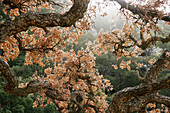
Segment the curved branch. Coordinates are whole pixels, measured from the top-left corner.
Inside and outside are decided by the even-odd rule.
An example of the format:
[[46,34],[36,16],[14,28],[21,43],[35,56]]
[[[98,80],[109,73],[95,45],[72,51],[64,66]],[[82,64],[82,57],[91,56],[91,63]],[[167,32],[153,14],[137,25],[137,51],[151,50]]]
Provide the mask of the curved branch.
[[159,41],[163,43],[168,43],[170,40],[170,35],[165,38],[161,37],[151,37],[152,39],[145,43],[147,43],[147,45],[151,45],[149,44],[153,42]]
[[170,63],[170,57],[166,54],[170,51],[167,50],[165,51],[164,52],[154,64],[153,64],[144,77],[143,82],[142,80],[142,84],[150,84],[154,82],[156,82],[158,76],[161,71],[163,71],[164,67],[165,69],[165,64],[168,63],[170,65],[169,61]]
[[141,84],[141,86],[126,88],[125,89],[121,91],[116,94],[115,93],[115,97],[117,95],[119,95],[120,98],[122,96],[124,98],[130,99],[130,98],[138,96],[142,96],[147,94],[152,93],[161,89],[170,88],[170,75],[169,77],[159,82],[153,83],[148,85],[142,86]]
[[147,95],[140,97],[134,99],[125,105],[129,106],[129,112],[136,112],[141,111],[141,109],[145,110],[147,104],[150,103],[154,103],[163,104],[170,108],[170,97],[165,96],[161,95],[149,94],[151,95]]
[[56,100],[54,99],[61,101],[66,101],[66,100],[62,98],[51,90],[49,88],[45,93],[47,97],[51,98],[52,100]]
[[167,38],[159,37],[155,36],[157,37],[151,37],[151,40],[146,41],[142,42],[142,44],[137,47],[139,47],[143,49],[144,50],[149,47],[151,43],[154,43],[158,41],[164,43],[162,44],[167,43],[170,41],[170,35],[166,37]]
[[[169,55],[166,54],[170,51],[166,50],[152,66],[148,71],[145,76],[142,80],[143,83],[140,85],[139,86],[126,88],[120,91],[115,94],[109,107],[107,111],[107,113],[117,113],[117,112],[121,113],[130,112],[130,108],[132,112],[133,111],[137,111],[144,112],[139,110],[144,110],[145,107],[147,103],[152,102],[154,102],[154,101],[159,103],[163,101],[160,100],[165,100],[165,97],[161,97],[155,96],[154,99],[146,99],[150,102],[146,101],[145,103],[145,100],[148,94],[154,93],[156,91],[166,88],[170,88],[170,76],[167,78],[159,82],[156,82],[157,78],[157,77],[161,71],[165,68],[165,64],[168,63],[169,63],[170,59]],[[168,106],[170,105],[166,103],[170,102],[168,100],[162,104],[166,104]],[[137,104],[133,105],[135,103],[140,103],[141,105],[135,107]],[[158,99],[157,101],[155,100]],[[132,106],[134,107],[130,107],[131,106]],[[166,97],[168,99],[170,98],[168,98]],[[140,99],[141,98],[143,99]],[[139,107],[140,106],[142,107]]]
[[27,49],[24,47],[23,47],[21,39],[15,35],[14,34],[14,38],[18,41],[18,47],[20,51],[34,51],[38,50],[42,52],[43,51],[49,50],[53,50],[58,44],[59,46],[60,41],[59,41],[56,43],[51,47],[41,47],[37,48],[35,47],[31,48],[27,48]]
[[150,103],[155,102],[156,103],[163,104],[170,108],[170,97],[169,97],[162,95],[152,95],[151,97],[150,95],[149,102]]
[[[115,94],[109,107],[107,111],[107,113],[119,113],[117,112],[122,113],[129,112],[129,107],[132,103],[130,102],[132,101],[136,98],[144,96],[148,94],[152,93],[161,89],[170,88],[170,75],[169,77],[159,82],[154,83],[147,85],[143,85],[145,86],[141,85],[139,86],[126,88],[120,91]],[[118,111],[115,111],[116,110]]]
[[5,77],[7,79],[7,83],[6,86],[3,86],[10,90],[11,89],[15,88],[15,87],[17,84],[17,80],[16,80],[14,75],[13,74],[9,69],[9,65],[4,61],[0,59],[0,71],[1,75]]
[[151,43],[154,43],[158,41],[164,43],[162,44],[170,42],[170,35],[165,38],[161,37],[151,37],[151,40],[146,41],[142,41],[142,44],[138,44],[138,41],[131,35],[129,35],[129,37],[134,43],[135,44],[140,48],[144,50],[149,47]]
[[20,96],[23,97],[29,95],[27,94],[35,93],[41,90],[42,89],[48,90],[45,93],[47,97],[52,98],[50,99],[55,99],[61,101],[67,101],[61,97],[54,92],[52,90],[45,86],[46,87],[42,87],[41,83],[37,83],[37,81],[30,81],[26,87],[21,88],[17,88],[17,81],[14,75],[11,71],[9,65],[4,61],[0,59],[0,72],[3,77],[6,77],[4,78],[8,81],[7,82],[4,86],[4,91],[16,96]]
[[[152,17],[152,18],[157,17],[160,15],[157,11],[153,10],[149,10],[149,11],[141,9],[140,7],[136,6],[126,2],[125,0],[112,0],[118,2],[121,6],[121,8],[124,8],[131,11],[134,15],[135,14],[143,15],[143,16],[147,14],[148,15]],[[170,16],[169,15],[165,15],[160,19],[168,22],[170,22]]]
[[73,5],[69,11],[63,15],[56,13],[41,13],[43,14],[35,13],[29,13],[23,14],[17,17],[16,18],[15,20],[11,21],[7,21],[1,24],[0,25],[0,43],[4,42],[7,38],[18,33],[22,31],[25,31],[29,28],[27,27],[34,26],[41,27],[43,28],[44,26],[47,27],[61,26],[62,27],[68,27],[75,24],[75,22],[82,18],[83,18],[85,11],[87,10],[88,4],[90,0],[74,0],[74,4]]
[[9,93],[13,95],[20,96],[22,97],[27,95],[31,93],[37,92],[40,88],[41,87],[37,84],[33,85],[28,85],[28,87],[20,88],[16,88],[17,84],[17,81],[14,75],[10,70],[10,68],[8,64],[4,61],[0,59],[0,71],[2,76],[4,76],[7,81],[7,82],[4,86],[4,90]]
[[120,98],[121,96],[126,98],[138,96],[142,96],[149,93],[153,93],[155,91],[165,88],[169,88],[170,86],[170,76],[166,79],[159,82],[156,82],[157,78],[157,77],[161,71],[165,68],[165,64],[168,62],[170,62],[170,58],[168,55],[167,57],[167,52],[169,52],[167,49],[152,66],[148,71],[142,81],[143,81],[143,84],[139,86],[130,88],[126,88],[115,94],[116,95],[114,96],[119,95]]

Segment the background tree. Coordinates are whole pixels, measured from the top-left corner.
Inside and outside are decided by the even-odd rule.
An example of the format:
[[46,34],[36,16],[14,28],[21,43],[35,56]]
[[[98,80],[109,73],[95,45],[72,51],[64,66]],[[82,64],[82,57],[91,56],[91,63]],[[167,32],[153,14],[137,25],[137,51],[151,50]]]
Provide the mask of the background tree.
[[[166,43],[170,41],[170,37],[169,33],[164,36],[157,25],[159,20],[166,21],[169,25],[170,17],[163,8],[162,11],[160,7],[167,6],[167,1],[161,1],[157,0],[151,1],[138,1],[129,3],[123,0],[114,0],[114,2],[120,4],[122,13],[125,15],[126,22],[121,29],[115,29],[111,32],[100,32],[94,46],[91,41],[87,43],[87,47],[76,52],[72,49],[65,51],[66,47],[70,45],[77,44],[77,40],[81,37],[84,32],[91,29],[91,27],[95,13],[96,6],[89,7],[88,12],[87,10],[90,0],[75,0],[67,4],[72,4],[71,8],[66,11],[59,13],[39,13],[42,7],[53,11],[52,5],[57,5],[63,8],[63,5],[50,0],[26,0],[2,0],[1,3],[4,7],[3,12],[10,15],[9,19],[1,22],[0,27],[0,37],[1,49],[5,52],[1,55],[0,66],[0,74],[6,79],[6,83],[4,86],[4,91],[16,96],[24,97],[26,95],[38,92],[37,99],[33,104],[35,108],[37,106],[45,107],[47,103],[53,102],[56,106],[59,112],[105,112],[114,113],[141,112],[145,112],[147,104],[152,102],[165,104],[166,106],[170,107],[170,98],[166,96],[156,95],[155,91],[166,88],[169,88],[170,82],[170,77],[157,82],[158,74],[167,67],[170,68],[170,54],[168,49],[164,51],[162,55],[150,66],[143,78],[137,73],[138,78],[141,80],[141,85],[133,87],[129,87],[119,91],[113,97],[112,101],[109,106],[105,100],[107,96],[103,91],[106,87],[110,86],[111,88],[109,80],[103,78],[95,67],[95,59],[94,54],[100,55],[104,53],[108,53],[108,50],[116,54],[117,62],[121,56],[130,57],[134,57],[140,55],[145,50],[158,42]],[[44,65],[52,62],[53,66],[46,68],[43,75],[41,75],[37,72],[33,74],[32,80],[24,84],[19,84],[14,75],[11,71],[7,61],[11,59],[13,60],[17,58],[21,51],[25,51],[25,65],[36,63],[41,66],[46,66]],[[131,71],[131,60],[125,61],[123,60],[112,66],[116,69],[119,67],[123,69],[126,68]],[[25,109],[19,105],[14,108],[20,112],[21,112]],[[138,68],[141,64],[137,63]],[[46,63],[43,62],[45,59]]]

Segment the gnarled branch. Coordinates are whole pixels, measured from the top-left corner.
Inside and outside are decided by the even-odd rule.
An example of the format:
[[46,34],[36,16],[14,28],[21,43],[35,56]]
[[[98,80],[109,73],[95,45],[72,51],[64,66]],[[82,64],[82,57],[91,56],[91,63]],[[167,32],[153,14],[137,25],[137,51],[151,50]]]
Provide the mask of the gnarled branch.
[[138,96],[136,100],[136,98],[131,101],[125,105],[129,106],[129,112],[136,112],[141,111],[142,108],[144,112],[145,108],[146,110],[146,105],[149,103],[156,103],[163,104],[170,108],[170,97],[165,96],[161,95],[151,94],[150,94],[143,96],[139,97]]
[[20,96],[22,97],[27,95],[31,93],[35,93],[36,92],[41,88],[40,85],[36,84],[32,85],[28,85],[28,87],[20,88],[15,87],[17,86],[17,81],[14,75],[10,70],[10,68],[8,64],[4,61],[0,59],[0,71],[3,77],[6,77],[4,78],[8,81],[7,82],[4,86],[4,90],[9,93],[13,95]]
[[9,93],[16,96],[20,96],[23,97],[29,95],[27,94],[35,93],[41,90],[42,89],[48,90],[45,93],[47,97],[51,97],[49,98],[59,100],[61,101],[65,101],[66,100],[62,98],[50,89],[49,88],[45,86],[45,87],[41,85],[42,84],[35,81],[30,81],[27,86],[26,86],[22,88],[17,88],[17,81],[14,75],[11,71],[9,65],[4,61],[0,59],[0,70],[1,74],[7,81],[7,82],[4,86],[4,90]]
[[41,51],[52,50],[61,42],[59,41],[56,43],[51,47],[41,47],[37,48],[35,47],[31,48],[27,48],[23,47],[22,41],[19,37],[18,38],[15,34],[14,37],[18,42],[18,47],[20,51],[34,51],[38,50]]
[[1,24],[0,25],[0,43],[4,42],[7,38],[11,36],[21,32],[21,31],[25,31],[31,26],[44,27],[53,27],[55,26],[68,27],[75,24],[75,22],[82,18],[83,18],[85,11],[87,10],[88,4],[90,0],[75,0],[73,5],[69,11],[62,15],[63,14],[53,13],[29,13],[23,14],[17,17],[16,18],[15,20],[11,21],[7,21]]
[[[158,17],[160,15],[157,11],[153,10],[150,10],[148,11],[144,9],[142,9],[138,6],[136,6],[126,2],[125,0],[112,0],[118,2],[121,6],[121,8],[124,8],[131,11],[133,14],[143,15],[143,16],[147,15],[153,17],[151,18]],[[170,22],[170,16],[168,15],[164,15],[161,19],[165,21]]]
[[[126,88],[120,91],[115,94],[109,107],[107,111],[107,113],[128,113],[130,108],[129,109],[129,105],[130,107],[132,103],[130,103],[138,100],[138,97],[144,96],[148,94],[152,93],[161,89],[170,88],[170,77],[168,77],[168,78],[159,82],[150,84],[151,85],[143,85],[145,86],[141,85],[139,86]],[[141,110],[141,108],[131,108],[132,109],[137,109]]]
[[143,83],[141,84],[150,84],[154,82],[156,82],[158,76],[161,71],[163,71],[164,67],[165,69],[165,64],[169,64],[170,65],[169,61],[170,63],[170,57],[166,55],[168,54],[166,53],[170,52],[167,50],[165,51],[164,52],[154,64],[153,64],[144,77],[143,82],[142,80]]
[[[157,77],[161,71],[165,68],[165,64],[170,61],[170,57],[167,54],[168,50],[166,50],[159,58],[151,67],[148,71],[143,79],[142,78],[143,83],[140,85],[139,86],[126,88],[120,91],[115,94],[109,107],[107,111],[107,113],[127,113],[137,111],[144,110],[147,104],[147,103],[154,102],[166,104],[168,106],[169,106],[168,102],[170,101],[168,97],[158,96],[155,95],[153,99],[147,99],[152,97],[147,96],[150,94],[150,96],[156,91],[166,88],[170,88],[170,76],[167,78],[159,82],[156,82],[157,78]],[[143,104],[139,106],[135,106],[132,104],[137,103]],[[160,100],[164,100],[167,99],[169,100],[163,102]],[[145,100],[149,100],[150,101],[145,101]]]
[[167,43],[170,42],[170,35],[165,38],[156,36],[155,37],[151,37],[151,39],[147,41],[144,41],[144,39],[140,45],[137,40],[131,35],[129,35],[129,37],[134,43],[135,44],[140,48],[144,50],[150,46],[152,42],[153,43],[158,42],[158,41],[163,43]]

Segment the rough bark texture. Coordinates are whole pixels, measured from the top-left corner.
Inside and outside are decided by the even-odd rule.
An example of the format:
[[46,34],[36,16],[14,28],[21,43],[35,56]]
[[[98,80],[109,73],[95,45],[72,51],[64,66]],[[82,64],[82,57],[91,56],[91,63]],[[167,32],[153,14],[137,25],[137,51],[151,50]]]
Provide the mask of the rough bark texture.
[[[2,43],[9,37],[16,34],[26,30],[31,26],[35,26],[44,28],[45,27],[52,27],[56,26],[67,27],[74,25],[76,21],[77,21],[82,18],[83,18],[84,14],[86,11],[90,0],[74,0],[74,4],[73,5],[70,9],[69,11],[62,15],[57,13],[41,13],[43,14],[35,13],[29,13],[23,14],[17,17],[16,18],[15,20],[11,21],[5,21],[4,23],[0,24],[0,43]],[[17,87],[17,81],[14,75],[11,71],[9,65],[4,61],[0,59],[0,76],[3,76],[7,81],[7,82],[4,86],[4,90],[9,93],[16,96],[20,96],[23,97],[31,93],[35,93],[42,89],[42,88],[46,90],[46,95],[52,99],[55,99],[65,101],[59,97],[56,93],[53,93],[53,90],[48,88],[48,86],[43,86],[45,85],[40,82],[34,81],[30,81],[26,87],[20,88]]]
[[[118,2],[121,6],[121,8],[124,8],[131,11],[133,14],[137,14],[145,16],[143,15],[145,15],[153,17],[151,18],[155,17],[159,17],[160,15],[157,11],[153,10],[149,10],[149,11],[141,9],[140,7],[133,5],[132,6],[129,2],[128,4],[125,0],[112,0]],[[162,15],[164,16],[160,19],[168,22],[170,22],[170,16],[168,15]]]
[[156,82],[157,78],[159,74],[165,67],[164,63],[165,64],[166,64],[170,66],[170,62],[169,64],[170,60],[170,57],[169,57],[166,55],[168,51],[167,49],[160,57],[151,67],[148,71],[144,78],[142,82],[144,82],[142,83],[147,85],[150,84],[154,82]]
[[107,111],[107,113],[122,113],[141,112],[145,112],[145,108],[147,104],[153,102],[165,104],[166,106],[170,107],[170,98],[165,96],[157,95],[154,94],[155,91],[166,88],[170,88],[170,76],[167,78],[159,82],[156,82],[157,78],[157,77],[161,71],[165,68],[165,64],[168,64],[170,61],[170,57],[168,56],[167,55],[168,50],[166,50],[160,57],[151,67],[146,74],[144,78],[141,82],[142,82],[140,86],[126,88],[120,91],[115,94],[109,107]]
[[[145,112],[145,108],[147,104],[151,102],[162,103],[169,107],[170,107],[170,98],[165,96],[159,95],[155,95],[154,92],[165,88],[170,88],[170,77],[166,78],[166,79],[159,82],[156,81],[159,74],[165,67],[165,64],[170,64],[170,58],[166,53],[170,51],[165,51],[155,63],[153,64],[144,77],[141,82],[142,82],[140,86],[126,88],[116,93],[107,111],[105,112],[110,113],[120,113],[141,112]],[[67,27],[75,24],[75,22],[82,18],[84,13],[86,10],[88,6],[89,0],[74,0],[74,4],[68,12],[63,15],[54,13],[48,13],[44,14],[32,13],[23,14],[19,16],[13,21],[7,21],[2,24],[0,24],[0,43],[4,42],[7,38],[11,36],[26,30],[31,26],[44,27],[52,27],[56,26]],[[13,95],[20,96],[25,96],[31,93],[39,92],[38,91],[42,88],[46,90],[46,95],[52,99],[55,99],[63,101],[57,94],[53,92],[53,90],[48,88],[48,86],[44,86],[39,82],[33,81],[29,82],[27,86],[22,88],[18,88],[17,85],[17,80],[16,80],[14,75],[13,74],[10,70],[9,66],[5,61],[1,60],[0,61],[0,76],[3,76],[7,81],[7,82],[4,86],[4,90],[9,93]],[[139,8],[129,4],[123,0],[114,0],[116,1],[120,4],[122,8],[125,8],[131,11],[135,14],[140,14],[138,13],[145,15],[145,11],[141,10]],[[170,20],[169,16],[165,16],[161,19],[167,21],[170,21]],[[155,13],[149,12],[148,11],[148,15],[155,16]]]
[[53,90],[49,88],[48,89],[48,85],[46,85],[40,82],[34,81],[30,81],[27,85],[27,86],[22,88],[18,88],[17,80],[16,79],[14,75],[11,71],[9,65],[4,61],[0,59],[0,76],[3,76],[7,81],[7,82],[4,86],[4,90],[9,93],[16,96],[20,96],[23,97],[29,95],[27,94],[35,93],[43,89],[46,90],[46,96],[52,99],[60,100],[61,101],[66,101],[60,97],[60,96],[55,93],[57,92],[53,92]]
[[29,13],[23,14],[19,16],[13,21],[7,21],[2,24],[0,24],[0,43],[4,42],[6,39],[12,35],[14,35],[21,32],[22,31],[26,31],[30,26],[45,27],[53,27],[55,26],[68,27],[75,24],[75,22],[82,18],[83,18],[85,11],[87,10],[88,4],[90,0],[75,0],[73,5],[69,11],[63,15],[56,13],[41,13],[43,14],[35,13]]
[[[157,95],[154,94],[155,91],[166,88],[170,88],[170,77],[167,78],[159,82],[156,82],[155,80],[159,74],[164,68],[164,64],[170,61],[170,57],[165,54],[170,51],[165,51],[160,57],[153,65],[150,69],[146,74],[143,80],[145,80],[144,84],[138,85],[140,86],[126,88],[120,91],[115,94],[109,107],[107,111],[107,113],[125,113],[136,112],[140,112],[144,111],[147,104],[151,102],[161,103],[166,105],[166,106],[170,107],[170,98],[165,96]],[[9,66],[5,61],[1,60],[0,61],[0,71],[2,76],[4,76],[7,81],[7,82],[4,87],[4,90],[9,93],[13,95],[19,96],[23,96],[21,97],[28,95],[28,94],[37,92],[42,88],[47,90],[46,93],[47,96],[53,99],[55,99],[63,101],[59,96],[46,86],[42,86],[40,82],[38,83],[34,81],[31,81],[26,87],[22,88],[18,88],[17,85],[17,80],[16,80],[14,75],[13,74],[10,70]],[[152,72],[154,69],[154,73]]]
[[20,96],[22,97],[28,95],[28,94],[37,92],[40,88],[41,87],[37,84],[32,86],[33,85],[27,85],[27,87],[21,88],[17,88],[17,81],[15,77],[11,71],[9,65],[4,61],[0,59],[0,71],[2,76],[4,76],[4,77],[7,81],[7,82],[4,86],[4,90],[9,93],[13,95]]

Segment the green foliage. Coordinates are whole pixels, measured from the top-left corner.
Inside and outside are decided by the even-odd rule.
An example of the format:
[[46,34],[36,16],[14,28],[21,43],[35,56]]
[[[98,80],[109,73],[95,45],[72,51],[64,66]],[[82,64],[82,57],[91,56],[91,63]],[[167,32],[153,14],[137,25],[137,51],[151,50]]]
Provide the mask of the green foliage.
[[54,105],[48,105],[48,106],[44,108],[44,113],[56,113],[57,112]]
[[[136,69],[136,62],[141,63],[142,63],[146,66],[144,66],[138,69],[140,76],[143,77],[147,71],[147,69],[151,66],[148,62],[150,58],[155,58],[152,56],[153,57],[147,56],[139,56],[138,58],[128,57],[123,57],[117,61],[115,56],[111,53],[107,53],[109,54],[105,54],[98,56],[96,56],[96,67],[99,71],[100,74],[104,75],[104,77],[110,80],[112,85],[113,85],[114,89],[116,92],[124,88],[128,87],[132,87],[140,84],[141,81],[137,78]],[[119,65],[121,60],[122,60],[126,61],[131,60],[132,63],[130,64],[131,70],[123,69],[118,68],[117,70],[114,69],[112,65]],[[160,80],[164,79],[169,76],[170,76],[170,73],[168,69],[165,69],[165,70],[161,72],[159,77],[158,80]],[[168,89],[162,89],[164,90],[160,90],[159,93],[165,95],[170,96],[169,92],[170,90]],[[109,102],[111,100],[111,96],[110,96],[107,98]]]
[[113,94],[107,97],[106,100],[110,103],[115,93],[113,93]]
[[11,60],[7,63],[11,66],[9,67],[18,66],[23,66],[24,65],[25,57],[25,52],[21,52],[17,58],[13,60]]
[[7,109],[6,111],[4,111],[2,110],[4,109],[0,109],[0,113],[11,113],[13,112]]
[[35,74],[35,71],[38,71],[38,74],[42,74],[45,72],[43,71],[45,67],[41,67],[36,64],[32,65],[28,65],[18,66],[13,66],[11,69],[16,76],[19,77],[19,76],[23,78],[27,78],[32,76],[34,72]]
[[[104,75],[104,77],[110,80],[111,80],[112,85],[114,86],[114,90],[118,91],[126,87],[130,87],[138,85],[140,82],[137,77],[136,74],[135,69],[135,65],[133,61],[131,65],[132,70],[122,69],[118,68],[120,69],[115,70],[112,65],[115,63],[118,64],[120,64],[121,58],[120,61],[116,61],[116,59],[114,55],[110,53],[106,55],[104,54],[100,56],[97,56],[96,61],[96,68],[99,70],[100,74]],[[127,60],[131,60],[133,59],[127,58],[123,58],[122,59]]]
[[[126,87],[132,87],[140,84],[140,80],[138,80],[135,70],[136,70],[136,66],[135,62],[140,62],[146,64],[148,68],[150,66],[148,63],[149,58],[143,57],[139,57],[139,59],[122,57],[122,58],[117,61],[115,55],[109,52],[108,54],[104,54],[99,56],[96,56],[96,67],[99,71],[99,73],[104,75],[104,77],[110,80],[112,85],[114,86],[114,91],[118,91]],[[28,96],[24,98],[13,96],[7,93],[3,90],[3,87],[5,80],[0,76],[0,87],[0,102],[1,106],[0,113],[51,113],[57,113],[57,112],[54,105],[48,105],[44,108],[36,107],[37,108],[32,108],[35,97],[33,96],[28,95]],[[40,75],[44,74],[44,71],[43,71],[45,67],[40,67],[40,66],[36,64],[30,65],[24,65],[25,52],[21,52],[18,58],[12,61],[9,61],[9,64],[14,74],[18,77],[22,77],[25,81],[29,81],[32,75],[36,70]],[[78,40],[78,42],[77,46],[69,47],[65,50],[70,50],[68,49],[72,48],[76,51],[80,50],[82,46],[83,47],[85,48],[88,41],[94,41],[96,37],[94,36],[92,32],[90,34],[90,32],[88,33]],[[120,69],[115,70],[112,65],[119,65],[122,59],[125,61],[131,60],[132,62],[130,66],[131,66],[131,70],[130,71],[126,69]],[[161,74],[159,78],[159,80],[163,79],[170,75],[169,71],[166,68]],[[147,68],[142,66],[139,70],[140,76],[142,76],[143,77],[147,70]],[[169,91],[169,89],[159,90],[160,93],[165,95],[170,96]],[[108,95],[107,99],[109,103],[114,95],[114,93],[110,94],[112,95]],[[165,48],[169,47],[168,43]]]
[[14,106],[12,109],[12,112],[15,113],[24,113],[24,111],[25,107],[22,105],[16,105],[18,106]]
[[28,96],[23,98],[16,96],[14,96],[10,94],[5,92],[3,89],[4,82],[2,77],[0,75],[0,81],[3,81],[1,82],[0,83],[0,103],[1,107],[0,109],[0,113],[32,113],[30,112],[35,113],[56,113],[57,111],[55,110],[55,106],[53,105],[47,105],[44,109],[39,107],[33,108],[33,104],[35,97],[33,96],[28,95]]

